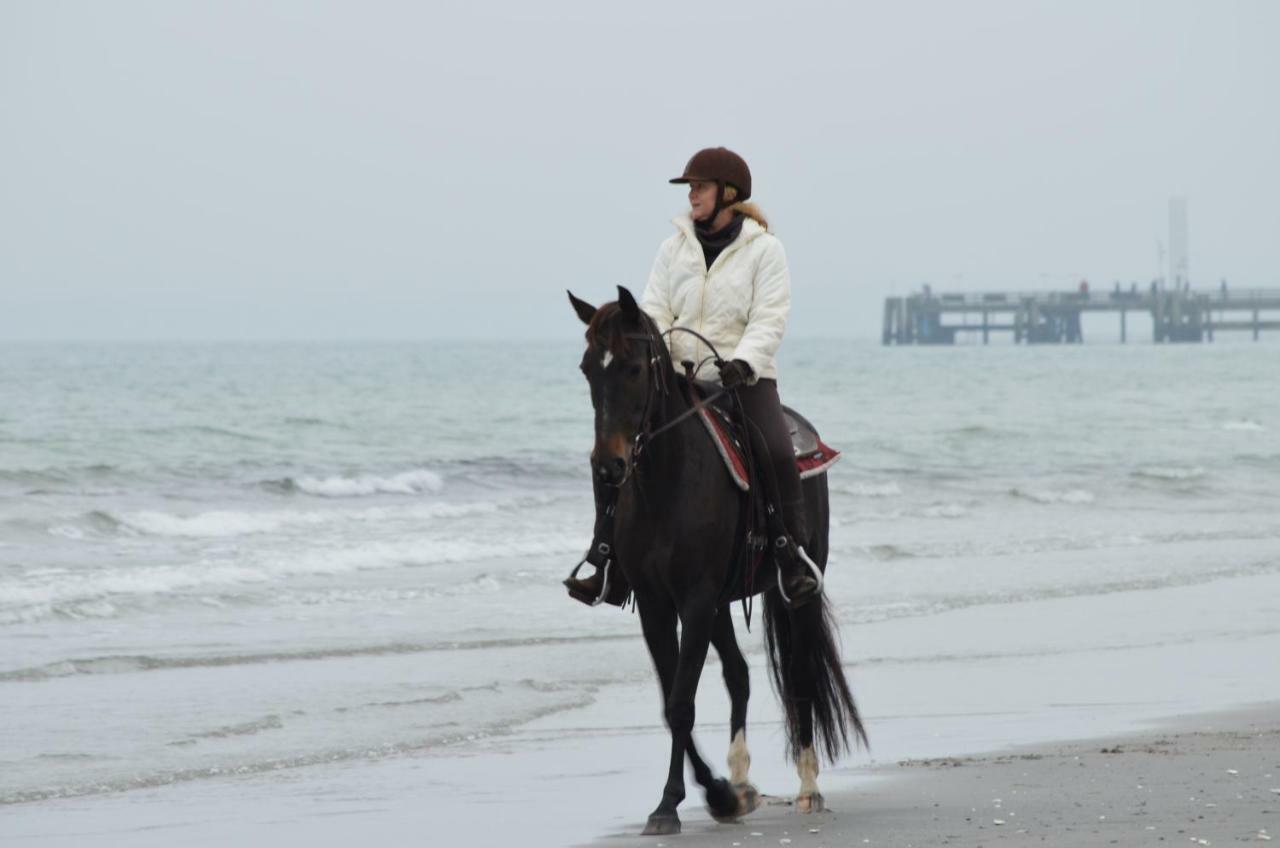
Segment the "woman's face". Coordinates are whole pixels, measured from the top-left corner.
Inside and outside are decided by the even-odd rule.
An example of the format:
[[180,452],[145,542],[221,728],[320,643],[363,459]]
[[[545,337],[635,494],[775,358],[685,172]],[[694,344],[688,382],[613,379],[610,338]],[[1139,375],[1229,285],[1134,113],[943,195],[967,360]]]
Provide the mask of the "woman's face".
[[710,181],[695,181],[689,182],[689,199],[691,207],[691,217],[695,220],[705,220],[711,216],[715,207],[717,188],[716,182]]

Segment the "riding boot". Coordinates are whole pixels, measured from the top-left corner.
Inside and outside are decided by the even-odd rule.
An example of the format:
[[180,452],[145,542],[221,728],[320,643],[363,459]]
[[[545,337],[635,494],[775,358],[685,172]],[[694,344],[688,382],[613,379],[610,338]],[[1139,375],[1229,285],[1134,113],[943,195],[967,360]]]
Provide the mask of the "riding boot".
[[802,542],[808,539],[807,526],[803,501],[785,501],[781,506],[781,516],[777,515],[778,511],[770,507],[770,534],[773,539],[774,557],[779,576],[779,587],[784,599],[790,608],[797,609],[819,596],[822,588],[821,573],[802,547]]
[[[567,588],[570,596],[590,606],[606,603],[622,607],[630,593],[630,588],[617,563],[613,549],[613,519],[617,493],[615,489],[593,479],[596,509],[596,516],[592,542],[582,559],[563,582]],[[595,572],[585,578],[577,578],[578,571],[587,563],[595,568]]]
[[792,609],[801,606],[821,594],[821,572],[811,561],[801,545],[810,538],[804,525],[803,492],[790,435],[777,391],[776,380],[763,378],[753,385],[740,388],[738,394],[743,410],[755,426],[750,429],[752,453],[758,458],[757,470],[762,480],[769,513],[767,527],[778,575],[778,586],[785,600]]

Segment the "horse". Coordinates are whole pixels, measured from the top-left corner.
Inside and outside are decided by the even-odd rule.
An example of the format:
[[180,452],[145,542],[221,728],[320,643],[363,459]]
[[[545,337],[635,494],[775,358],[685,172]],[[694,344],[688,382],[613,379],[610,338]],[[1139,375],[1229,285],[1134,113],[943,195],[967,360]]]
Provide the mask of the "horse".
[[[614,560],[632,587],[645,641],[660,683],[671,742],[668,776],[659,802],[648,818],[643,835],[677,834],[682,826],[676,809],[685,797],[683,760],[687,756],[710,813],[718,822],[734,821],[758,807],[759,794],[747,778],[750,756],[746,745],[747,665],[737,645],[726,597],[736,542],[746,533],[741,491],[735,487],[713,443],[689,413],[695,402],[685,396],[660,330],[625,287],[618,286],[618,300],[597,308],[568,293],[575,312],[586,326],[586,348],[579,366],[589,385],[594,417],[593,475],[618,490],[614,516]],[[763,609],[766,649],[772,679],[784,709],[788,751],[801,780],[795,808],[803,812],[821,811],[825,804],[817,785],[819,747],[831,762],[850,749],[850,732],[865,745],[866,734],[842,666],[831,611],[824,594],[796,609],[789,609],[768,573],[752,584],[764,592]],[[731,702],[729,780],[717,776],[699,753],[693,737],[696,692],[710,643],[718,649]],[[829,498],[825,474],[803,481],[809,539],[797,540],[824,571],[828,553]]]

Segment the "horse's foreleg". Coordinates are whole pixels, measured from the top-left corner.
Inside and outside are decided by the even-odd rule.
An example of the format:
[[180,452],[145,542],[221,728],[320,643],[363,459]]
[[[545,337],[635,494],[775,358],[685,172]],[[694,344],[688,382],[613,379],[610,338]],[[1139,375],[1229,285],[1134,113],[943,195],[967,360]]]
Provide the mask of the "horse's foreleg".
[[721,660],[723,674],[731,705],[730,724],[730,745],[727,761],[730,773],[729,780],[739,800],[738,816],[745,815],[757,809],[760,803],[758,790],[751,783],[748,775],[751,758],[747,747],[745,731],[747,707],[750,691],[748,666],[737,644],[729,607],[723,607],[717,613],[712,633],[712,642]]
[[681,630],[672,676],[669,663],[674,635],[674,619],[666,620],[666,615],[652,615],[646,620],[642,604],[642,626],[666,693],[665,718],[671,733],[672,743],[668,777],[661,800],[649,818],[644,834],[666,834],[680,832],[680,823],[676,809],[685,796],[684,777],[684,757],[689,756],[696,780],[706,788],[707,801],[713,816],[722,818],[735,816],[738,805],[737,799],[727,781],[717,780],[694,746],[692,732],[695,716],[696,691],[709,646],[714,619],[714,608],[687,610],[681,617]]
[[[693,729],[695,721],[695,696],[716,621],[716,608],[712,603],[694,603],[686,606],[681,615],[681,633],[679,661],[675,680],[668,703],[668,720],[674,740],[682,742],[690,761],[695,778],[704,789],[706,803],[712,816],[719,820],[733,820],[741,814],[739,799],[727,780],[716,777],[698,751],[693,738]],[[682,774],[677,772],[671,776],[682,782]]]
[[[648,603],[640,598],[639,609],[643,634],[662,688],[665,717],[670,728],[669,709],[679,658],[679,642],[677,636],[675,610],[665,605]],[[684,798],[683,775],[684,745],[677,743],[675,732],[672,728],[672,747],[668,781],[659,805],[650,815],[643,834],[656,835],[679,833],[681,824],[675,809]],[[678,783],[673,782],[672,775],[680,775]]]

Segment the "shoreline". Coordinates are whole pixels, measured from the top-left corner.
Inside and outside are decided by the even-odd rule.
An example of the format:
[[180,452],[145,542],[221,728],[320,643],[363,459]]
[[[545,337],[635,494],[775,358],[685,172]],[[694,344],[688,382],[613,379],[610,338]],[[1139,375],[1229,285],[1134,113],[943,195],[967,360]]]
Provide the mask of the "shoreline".
[[634,832],[615,832],[585,844],[599,848],[724,848],[775,845],[820,848],[851,845],[978,846],[999,842],[1068,846],[1257,843],[1280,841],[1280,701],[1223,711],[1173,716],[1146,729],[1083,740],[1037,743],[970,755],[912,759],[842,771],[862,773],[858,786],[827,793],[828,812],[806,815],[794,812],[788,797],[769,795],[759,810],[735,824],[715,824],[700,806],[700,787],[693,785],[682,809],[683,833],[668,837],[640,837],[638,819]]

